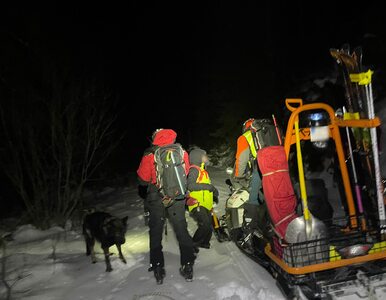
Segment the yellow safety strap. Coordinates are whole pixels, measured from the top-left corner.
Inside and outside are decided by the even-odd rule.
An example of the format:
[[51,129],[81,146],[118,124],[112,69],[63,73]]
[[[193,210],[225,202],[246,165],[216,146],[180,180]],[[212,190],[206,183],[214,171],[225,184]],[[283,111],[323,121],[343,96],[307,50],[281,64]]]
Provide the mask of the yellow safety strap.
[[357,83],[360,85],[367,85],[371,83],[372,75],[373,73],[374,72],[369,69],[367,72],[358,73],[354,73],[350,74],[350,78],[351,82]]

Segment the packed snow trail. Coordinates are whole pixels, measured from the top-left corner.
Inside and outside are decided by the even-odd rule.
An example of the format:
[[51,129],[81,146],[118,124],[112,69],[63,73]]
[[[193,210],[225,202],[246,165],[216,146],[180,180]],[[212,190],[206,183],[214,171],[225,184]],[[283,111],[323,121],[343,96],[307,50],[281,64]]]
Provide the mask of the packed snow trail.
[[[129,253],[141,253],[140,261],[132,271],[122,280],[117,283],[114,298],[107,299],[211,299],[240,299],[244,300],[255,299],[284,299],[274,280],[267,271],[241,253],[239,249],[231,242],[219,243],[213,235],[211,242],[211,249],[200,249],[194,268],[194,282],[186,282],[179,273],[179,249],[171,224],[167,223],[167,233],[164,237],[163,242],[165,261],[166,276],[162,285],[157,285],[152,272],[147,272],[149,259],[148,254],[148,230],[145,226],[142,216],[142,203],[131,201],[138,196],[132,194],[132,190],[127,190],[120,195],[126,200],[128,206],[136,209],[137,217],[130,217],[127,239],[124,249]],[[224,213],[225,200],[230,192],[225,183],[227,176],[223,169],[210,169],[212,181],[219,190],[220,194],[219,205],[214,209],[219,217]],[[186,213],[189,231],[193,234],[196,227],[194,220]],[[119,209],[111,212],[121,217],[126,214]],[[114,206],[105,204],[107,210]],[[130,230],[133,225],[137,229]],[[120,263],[116,258],[116,264]]]
[[[135,185],[117,188],[107,187],[97,194],[91,192],[87,203],[91,206],[107,211],[119,217],[129,216],[126,242],[122,248],[127,264],[120,262],[116,247],[110,247],[113,272],[106,273],[103,252],[98,243],[96,245],[97,263],[92,264],[90,257],[85,255],[85,246],[79,223],[74,223],[72,229],[65,230],[59,227],[53,227],[45,231],[38,230],[29,224],[18,227],[11,235],[13,239],[7,243],[7,251],[6,260],[2,259],[5,270],[5,280],[12,285],[12,299],[43,300],[59,299],[72,300],[80,299],[127,300],[147,300],[154,299],[187,300],[193,299],[226,300],[285,299],[271,275],[262,267],[242,253],[233,242],[219,243],[213,235],[211,242],[211,249],[200,249],[194,268],[194,282],[186,282],[179,273],[180,260],[178,246],[172,229],[169,223],[163,240],[166,275],[163,285],[157,285],[152,272],[148,272],[149,250],[148,227],[144,225],[143,212],[143,200],[139,198]],[[220,202],[214,209],[219,217],[224,213],[225,201],[229,194],[229,189],[225,182],[227,175],[223,169],[210,168],[211,180],[220,191]],[[186,211],[189,231],[193,234],[197,225]],[[347,300],[360,299],[361,293],[338,297]],[[6,289],[1,281],[0,286],[0,299],[5,299]],[[385,291],[380,287],[376,292],[378,299],[384,299]]]
[[[130,187],[112,188],[107,187],[95,197],[90,194],[88,203],[101,210],[107,211],[119,217],[129,216],[126,242],[122,248],[128,264],[124,264],[119,260],[115,246],[110,248],[113,271],[109,273],[105,272],[103,252],[98,242],[95,246],[97,257],[97,263],[92,265],[90,257],[85,255],[85,247],[79,225],[68,231],[61,231],[56,228],[43,232],[30,225],[21,226],[13,235],[14,240],[7,244],[7,278],[12,279],[22,277],[14,286],[12,292],[14,299],[42,300],[53,299],[107,299],[115,300],[140,299],[162,299],[185,300],[192,299],[227,300],[284,299],[274,280],[266,270],[243,254],[232,242],[219,243],[213,235],[211,242],[211,249],[200,249],[194,268],[194,282],[186,282],[179,273],[180,260],[178,245],[169,222],[163,241],[166,275],[163,285],[157,285],[153,273],[147,271],[149,261],[148,228],[143,221],[143,200],[139,198],[135,185]],[[227,176],[223,169],[210,169],[212,181],[220,191],[220,203],[215,209],[219,217],[223,214],[225,200],[229,194],[229,190],[225,183]],[[186,213],[189,231],[193,234],[196,227],[194,220]],[[6,289],[0,285],[0,299]]]

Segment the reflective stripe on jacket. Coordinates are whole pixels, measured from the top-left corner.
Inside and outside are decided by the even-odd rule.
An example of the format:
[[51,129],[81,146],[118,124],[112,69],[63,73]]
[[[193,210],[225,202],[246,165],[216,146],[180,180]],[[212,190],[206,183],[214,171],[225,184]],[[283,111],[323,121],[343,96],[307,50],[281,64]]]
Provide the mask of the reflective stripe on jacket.
[[[200,206],[204,207],[210,210],[213,208],[213,192],[212,192],[208,190],[197,190],[195,191],[190,191],[189,196],[197,200],[198,203],[190,206],[188,206],[189,211],[192,211],[195,207]],[[210,180],[208,172],[202,167],[201,168],[195,165],[191,165],[190,167],[198,170],[198,175],[196,181],[196,183],[209,184],[211,184],[211,180]]]

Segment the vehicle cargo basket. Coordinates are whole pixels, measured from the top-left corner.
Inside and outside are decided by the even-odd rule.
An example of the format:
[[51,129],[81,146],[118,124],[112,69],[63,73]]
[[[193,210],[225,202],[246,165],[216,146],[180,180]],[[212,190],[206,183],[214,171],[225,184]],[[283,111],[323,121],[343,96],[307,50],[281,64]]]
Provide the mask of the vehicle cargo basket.
[[[386,239],[381,237],[380,230],[375,229],[366,231],[356,230],[345,231],[344,229],[329,230],[328,237],[293,243],[280,242],[278,238],[274,237],[268,251],[266,253],[284,268],[299,268],[316,265],[320,265],[320,270],[326,270],[334,267],[347,265],[351,263],[368,261],[386,258]],[[301,274],[301,272],[295,272]]]

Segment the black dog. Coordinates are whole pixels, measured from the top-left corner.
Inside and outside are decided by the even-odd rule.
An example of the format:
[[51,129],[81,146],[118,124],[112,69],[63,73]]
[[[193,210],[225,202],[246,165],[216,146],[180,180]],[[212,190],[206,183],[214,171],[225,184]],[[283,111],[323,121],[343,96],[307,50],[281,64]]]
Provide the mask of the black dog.
[[121,251],[121,245],[125,243],[125,236],[127,225],[127,216],[121,219],[113,216],[110,213],[97,211],[86,214],[83,220],[83,233],[86,244],[86,254],[91,255],[92,263],[96,263],[96,259],[94,249],[95,240],[99,242],[104,252],[106,267],[106,272],[112,271],[111,264],[109,258],[110,254],[108,249],[115,244],[119,253],[119,257],[123,263],[127,263]]

